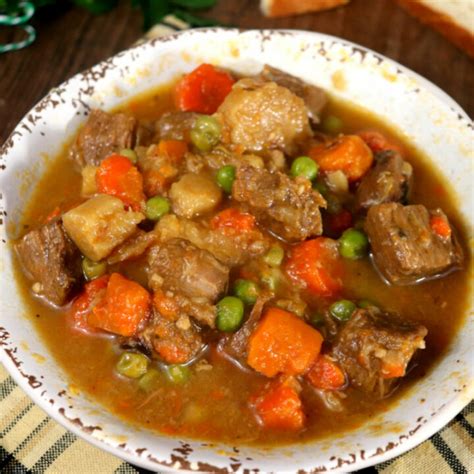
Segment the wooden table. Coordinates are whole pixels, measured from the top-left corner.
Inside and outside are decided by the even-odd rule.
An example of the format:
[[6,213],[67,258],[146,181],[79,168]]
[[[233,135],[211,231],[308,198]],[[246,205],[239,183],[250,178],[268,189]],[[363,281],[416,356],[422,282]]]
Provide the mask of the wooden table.
[[[419,73],[439,86],[455,99],[472,118],[474,114],[474,77],[471,59],[437,33],[421,24],[390,0],[352,0],[348,6],[330,11],[280,19],[268,19],[263,17],[257,7],[258,0],[220,0],[217,6],[205,15],[223,22],[243,28],[287,28],[317,31],[338,36],[370,48],[395,60]],[[94,16],[79,8],[58,8],[43,11],[33,22],[39,37],[32,46],[20,51],[0,55],[0,144],[4,141],[24,114],[53,87],[78,72],[127,47],[142,35],[140,11],[131,9],[130,1],[122,1],[118,8],[103,16]],[[12,39],[15,33],[4,28],[0,32],[0,41],[4,42]]]

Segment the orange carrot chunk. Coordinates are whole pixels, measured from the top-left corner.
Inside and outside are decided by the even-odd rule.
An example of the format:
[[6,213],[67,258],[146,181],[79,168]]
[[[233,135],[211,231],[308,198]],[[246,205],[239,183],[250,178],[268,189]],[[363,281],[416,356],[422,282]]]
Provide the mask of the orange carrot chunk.
[[104,275],[87,283],[86,283],[82,292],[73,302],[69,313],[71,317],[74,327],[77,329],[88,331],[95,331],[87,322],[87,318],[93,307],[104,298],[109,279],[109,275]]
[[350,182],[356,181],[362,177],[371,167],[373,160],[373,155],[371,150],[359,136],[355,135],[345,135],[339,137],[334,141],[325,146],[317,145],[309,150],[309,156],[316,161],[322,172],[330,172],[340,170],[344,172]]
[[345,376],[342,370],[336,362],[326,355],[320,355],[314,364],[305,376],[308,381],[316,388],[326,390],[336,390],[341,388],[346,384]]
[[300,283],[304,283],[311,292],[320,296],[328,297],[336,295],[342,288],[341,275],[342,277],[342,263],[339,256],[336,243],[331,239],[323,237],[319,237],[294,246],[291,251],[286,266],[286,271],[290,277]]
[[433,231],[439,236],[443,238],[449,238],[451,235],[451,228],[447,220],[440,216],[432,216],[430,220],[430,225]]
[[278,308],[273,307],[268,309],[249,339],[248,366],[270,378],[280,373],[288,375],[297,375],[306,372],[315,361],[319,353],[323,339],[320,333],[293,314]]
[[396,151],[403,155],[403,151],[401,147],[388,139],[381,133],[377,131],[373,130],[364,130],[357,134],[368,146],[374,153],[391,150]]
[[304,427],[305,417],[300,398],[296,389],[289,383],[277,380],[270,382],[261,394],[251,397],[250,404],[254,409],[261,424],[267,429],[288,430],[298,430]]
[[88,322],[90,326],[124,336],[133,336],[142,322],[147,318],[151,302],[150,294],[143,287],[137,283],[128,279],[117,273],[113,273],[110,277],[105,294],[105,298],[94,307],[88,317]]
[[188,150],[186,142],[179,140],[173,140],[161,140],[158,145],[158,153],[167,157],[175,163],[180,162]]
[[225,231],[228,230],[235,230],[241,232],[248,232],[254,229],[255,225],[255,219],[253,215],[241,212],[234,208],[229,208],[222,211],[213,217],[210,223],[212,229],[216,230],[217,229]]
[[224,100],[229,93],[235,81],[228,73],[220,70],[209,64],[202,64],[190,73],[184,76],[178,83],[175,90],[175,103],[179,110],[196,112],[204,114],[213,114]]
[[126,206],[130,206],[134,211],[139,211],[145,199],[143,191],[143,180],[141,174],[128,158],[117,154],[113,154],[102,161],[96,173],[96,181],[98,192],[104,194],[115,196],[122,200]]

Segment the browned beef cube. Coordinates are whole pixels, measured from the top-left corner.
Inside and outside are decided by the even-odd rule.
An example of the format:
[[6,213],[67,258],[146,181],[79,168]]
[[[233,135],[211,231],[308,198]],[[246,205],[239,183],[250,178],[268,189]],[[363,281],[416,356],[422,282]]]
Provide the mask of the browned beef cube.
[[199,116],[199,114],[192,112],[170,112],[164,114],[156,123],[156,131],[159,138],[162,139],[188,140],[190,132],[196,120]]
[[158,311],[154,310],[153,316],[147,326],[138,337],[140,342],[153,357],[159,358],[167,363],[174,364],[183,364],[194,358],[204,345],[199,330],[192,323],[187,315],[180,315],[173,318],[163,316]]
[[379,270],[392,284],[409,284],[427,277],[435,276],[460,265],[463,259],[463,252],[452,231],[448,237],[439,236],[431,227],[430,221],[433,216],[439,216],[447,221],[447,217],[439,209],[429,212],[423,205],[415,205],[403,206],[397,203],[386,203],[370,207],[365,226],[371,244],[374,260]]
[[416,350],[425,347],[424,339],[428,330],[422,325],[406,321],[401,321],[379,311],[359,309],[352,316],[339,332],[332,350],[332,355],[338,360],[349,379],[352,385],[367,393],[381,398],[388,395],[399,377],[404,376],[407,366]]
[[184,240],[174,239],[151,248],[148,257],[148,270],[150,287],[156,288],[156,286],[177,293],[181,299],[179,303],[181,310],[192,316],[199,321],[212,327],[214,326],[215,310],[211,303],[215,302],[220,295],[225,292],[228,283],[229,269],[208,252],[200,249]]
[[408,162],[404,161],[399,153],[392,151],[378,153],[376,166],[362,179],[356,193],[356,207],[366,209],[374,205],[390,202],[402,202],[407,198],[412,184],[413,171],[412,167]]
[[60,306],[66,303],[77,282],[81,281],[81,256],[77,247],[68,237],[61,222],[57,220],[47,223],[38,229],[28,232],[16,245],[16,249],[19,260],[27,277],[33,283],[32,290],[47,299],[50,303]]
[[70,155],[80,166],[91,165],[98,166],[102,160],[112,153],[117,152],[124,148],[131,148],[134,146],[137,126],[137,122],[134,117],[121,113],[110,114],[98,109],[91,111],[87,122],[79,132],[75,141],[70,151]]
[[325,91],[317,86],[311,85],[294,76],[291,75],[271,66],[265,65],[263,71],[262,69],[261,77],[266,80],[275,82],[279,85],[287,88],[296,95],[303,99],[308,110],[310,117],[314,123],[318,123],[320,114],[327,102],[327,97]]
[[237,171],[236,178],[233,185],[232,195],[234,199],[247,205],[249,209],[263,225],[267,226],[276,234],[289,241],[301,241],[309,237],[322,234],[322,225],[320,207],[326,207],[326,202],[318,192],[312,189],[310,181],[303,178],[292,179],[282,172],[272,172],[250,166],[242,166]]

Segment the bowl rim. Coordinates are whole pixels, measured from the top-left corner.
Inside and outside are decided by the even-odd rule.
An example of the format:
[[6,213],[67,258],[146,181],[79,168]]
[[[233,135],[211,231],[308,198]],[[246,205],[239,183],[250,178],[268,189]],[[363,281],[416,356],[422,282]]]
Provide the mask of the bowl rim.
[[[26,113],[0,147],[0,157],[7,156],[15,149],[15,136],[18,129],[27,124],[27,116],[33,109],[48,100],[58,87],[65,88],[89,73],[100,70],[106,62],[125,55],[130,55],[133,51],[165,42],[175,40],[187,35],[213,33],[231,33],[237,35],[257,33],[267,35],[271,35],[284,33],[293,36],[305,35],[324,41],[331,41],[336,44],[347,46],[364,54],[368,53],[392,66],[409,78],[415,78],[418,83],[451,109],[459,117],[467,121],[467,127],[473,130],[473,122],[461,106],[437,85],[409,68],[369,48],[339,37],[318,32],[296,29],[250,29],[215,27],[204,27],[185,30],[141,42],[123,50],[76,74],[54,87]],[[30,399],[63,427],[85,441],[133,465],[149,469],[159,469],[166,472],[200,472],[200,470],[176,469],[158,461],[151,461],[109,443],[106,437],[99,439],[93,436],[69,419],[61,415],[49,405],[47,400],[31,387],[15,362],[14,358],[1,349],[0,361],[17,384]],[[460,412],[474,397],[474,383],[466,387],[447,403],[441,406],[438,412],[412,436],[392,450],[382,453],[375,458],[359,459],[350,469],[328,468],[333,472],[349,472],[378,464],[401,455],[425,441],[442,428]],[[310,470],[298,472],[313,472]]]

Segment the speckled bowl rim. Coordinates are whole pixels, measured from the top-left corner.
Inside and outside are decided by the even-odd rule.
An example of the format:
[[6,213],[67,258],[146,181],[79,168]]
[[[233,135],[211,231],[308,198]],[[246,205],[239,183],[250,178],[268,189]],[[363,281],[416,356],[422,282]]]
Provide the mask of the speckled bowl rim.
[[[20,122],[0,150],[0,172],[4,161],[14,152],[17,140],[23,132],[35,126],[34,113],[49,105],[51,100],[57,100],[57,91],[66,91],[70,84],[87,76],[92,80],[101,78],[115,59],[127,56],[132,60],[134,51],[172,41],[185,35],[220,34],[232,34],[236,35],[255,34],[261,35],[263,40],[278,35],[296,37],[300,35],[312,37],[316,40],[345,46],[364,55],[371,55],[383,62],[392,66],[403,75],[416,79],[417,83],[450,108],[472,133],[473,126],[469,118],[459,105],[438,87],[407,68],[369,49],[339,38],[318,33],[293,30],[253,30],[243,31],[235,29],[205,28],[174,34],[163,38],[158,38],[131,48],[75,76],[53,90],[32,109]],[[18,346],[12,345],[10,336],[6,328],[0,327],[0,360],[17,383],[46,413],[70,431],[95,446],[136,465],[149,469],[158,469],[168,471],[178,469],[182,472],[233,472],[247,469],[245,461],[237,462],[230,456],[227,466],[215,466],[202,459],[194,461],[188,459],[188,443],[180,442],[181,449],[174,449],[175,453],[167,459],[159,460],[150,456],[143,458],[119,445],[112,445],[106,436],[100,440],[92,435],[96,427],[83,425],[81,420],[68,418],[64,411],[55,409],[47,398],[34,389],[35,377],[24,373],[21,367],[22,363],[17,356]],[[385,461],[403,453],[421,443],[439,430],[455,416],[474,396],[474,384],[470,383],[460,389],[458,396],[443,404],[426,420],[419,419],[405,439],[392,447],[378,448],[372,457],[365,458],[363,454],[347,456],[333,459],[324,466],[305,465],[304,470],[287,459],[281,462],[281,467],[277,472],[320,472],[324,470],[335,472],[345,472],[366,467]],[[0,212],[7,210],[2,205],[2,197],[0,193]],[[6,243],[2,242],[1,251],[8,251]],[[234,455],[238,459],[238,449]],[[471,329],[466,321],[467,330]],[[2,289],[2,301],[5,294]]]

